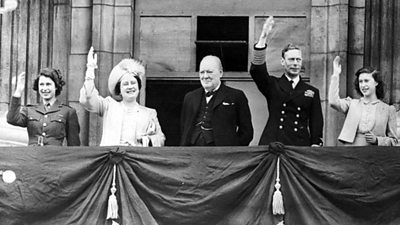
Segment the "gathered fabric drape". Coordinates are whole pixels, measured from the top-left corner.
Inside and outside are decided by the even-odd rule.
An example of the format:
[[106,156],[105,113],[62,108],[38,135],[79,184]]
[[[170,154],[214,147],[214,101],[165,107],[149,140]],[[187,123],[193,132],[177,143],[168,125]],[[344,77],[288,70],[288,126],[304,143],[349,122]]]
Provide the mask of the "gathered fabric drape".
[[[117,168],[116,179],[118,210],[119,217],[113,221],[120,224],[153,225],[275,225],[283,220],[285,224],[310,225],[317,224],[350,225],[400,224],[400,147],[330,147],[316,148],[284,146],[280,149],[266,146],[254,147],[172,147],[150,148],[110,147],[0,147],[0,170],[13,170],[18,178],[14,183],[8,184],[0,180],[0,224],[111,224],[111,220],[106,220],[108,199],[113,178],[113,165]],[[277,216],[272,215],[272,200],[276,175],[276,160],[280,156],[280,181],[285,211],[285,215]]]

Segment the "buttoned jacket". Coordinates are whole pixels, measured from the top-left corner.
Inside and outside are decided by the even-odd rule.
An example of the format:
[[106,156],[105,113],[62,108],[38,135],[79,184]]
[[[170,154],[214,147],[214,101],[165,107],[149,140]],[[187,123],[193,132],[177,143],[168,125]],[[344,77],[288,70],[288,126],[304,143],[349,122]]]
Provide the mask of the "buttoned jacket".
[[255,60],[253,60],[250,70],[250,73],[259,90],[265,97],[267,101],[269,114],[267,123],[262,133],[259,144],[264,145],[277,141],[287,145],[308,146],[315,144],[322,145],[323,121],[323,117],[319,93],[318,89],[306,83],[300,77],[300,80],[294,89],[284,74],[280,77],[271,76],[268,72],[265,60],[265,48],[259,49],[255,48]]
[[[211,123],[214,140],[216,146],[248,146],[253,137],[253,129],[248,101],[243,91],[229,87],[223,84],[222,83],[216,94],[213,98],[215,98],[212,108],[213,113],[212,114]],[[199,112],[202,98],[204,98],[204,88],[199,88],[190,92],[185,95],[181,113],[181,132],[182,132],[180,145],[185,146],[190,144],[191,133],[194,128],[196,117]]]
[[[342,129],[338,138],[341,141],[347,143],[353,143],[355,139],[361,118],[363,106],[363,99],[341,98],[339,96],[339,75],[335,75],[331,77],[329,89],[329,98],[328,100],[331,107],[340,112],[343,112],[346,116]],[[394,106],[391,106],[379,100],[376,104],[375,121],[371,132],[377,136],[378,145],[383,146],[394,146],[398,143],[397,130],[396,111]]]
[[28,145],[52,145],[61,146],[65,138],[68,146],[80,146],[80,140],[79,136],[80,128],[77,115],[75,109],[56,100],[52,106],[46,111],[44,104],[21,106],[21,98],[12,97],[11,103],[7,115],[7,122],[10,124],[22,127],[27,127],[29,141]]

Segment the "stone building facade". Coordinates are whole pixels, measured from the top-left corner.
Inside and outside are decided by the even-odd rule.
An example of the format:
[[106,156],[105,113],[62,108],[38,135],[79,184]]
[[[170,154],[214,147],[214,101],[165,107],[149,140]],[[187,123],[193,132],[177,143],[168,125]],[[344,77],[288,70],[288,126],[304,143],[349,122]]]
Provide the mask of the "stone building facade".
[[[400,3],[394,0],[309,0],[305,1],[291,0],[202,0],[172,0],[168,1],[146,0],[20,0],[16,11],[1,15],[0,90],[0,110],[6,110],[13,91],[13,77],[23,71],[28,73],[27,85],[29,91],[36,74],[42,67],[54,67],[61,70],[67,81],[67,87],[60,97],[66,102],[77,109],[81,126],[81,142],[86,145],[98,145],[101,135],[101,118],[86,112],[78,103],[79,90],[83,83],[87,52],[90,46],[94,47],[99,56],[96,84],[102,96],[108,95],[107,80],[109,72],[122,59],[128,57],[142,58],[147,64],[147,79],[140,97],[141,103],[158,110],[161,125],[167,137],[167,145],[176,145],[179,134],[179,112],[184,93],[199,86],[197,70],[200,57],[208,52],[222,55],[225,70],[224,83],[242,89],[249,99],[255,131],[255,137],[251,144],[256,144],[268,117],[266,101],[256,88],[247,71],[251,61],[252,47],[257,39],[264,19],[271,15],[275,17],[276,31],[273,40],[269,43],[267,63],[272,74],[279,76],[283,73],[280,63],[280,51],[285,43],[292,42],[301,46],[304,56],[304,78],[320,89],[325,122],[324,133],[325,145],[334,146],[344,117],[327,106],[327,88],[332,69],[332,59],[339,54],[342,60],[341,96],[354,96],[352,85],[354,72],[363,65],[374,65],[383,72],[388,89],[385,99],[390,104],[400,103],[399,55]],[[24,103],[36,103],[39,97],[31,90],[24,95]]]

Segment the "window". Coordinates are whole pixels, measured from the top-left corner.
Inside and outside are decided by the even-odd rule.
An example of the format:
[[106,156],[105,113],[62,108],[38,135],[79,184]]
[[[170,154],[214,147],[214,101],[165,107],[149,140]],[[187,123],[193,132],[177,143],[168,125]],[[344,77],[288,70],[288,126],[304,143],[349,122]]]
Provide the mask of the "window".
[[203,57],[207,55],[214,55],[220,57],[225,72],[226,71],[247,71],[248,67],[248,41],[249,19],[248,17],[211,17],[199,16],[197,19],[197,30],[196,51],[196,71],[198,71],[200,62]]

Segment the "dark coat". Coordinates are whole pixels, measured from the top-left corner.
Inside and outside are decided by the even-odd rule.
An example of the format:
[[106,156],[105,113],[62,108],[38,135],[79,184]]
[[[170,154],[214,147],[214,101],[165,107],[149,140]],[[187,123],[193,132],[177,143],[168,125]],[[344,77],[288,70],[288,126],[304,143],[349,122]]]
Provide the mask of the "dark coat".
[[43,142],[43,145],[55,145],[60,146],[63,144],[64,138],[66,138],[68,146],[80,146],[80,140],[79,136],[80,128],[77,115],[76,110],[69,106],[62,104],[57,100],[47,112],[44,105],[29,105],[21,107],[21,98],[12,97],[12,99],[7,116],[7,122],[13,125],[23,127],[27,127],[29,140],[28,145],[41,145],[37,142]]
[[[253,130],[250,111],[248,104],[248,101],[243,91],[229,87],[221,84],[217,94],[212,98],[215,98],[212,108],[213,112],[211,122],[214,140],[216,146],[248,146],[253,137]],[[193,130],[196,118],[199,111],[202,98],[204,98],[204,88],[199,88],[186,94],[184,98],[181,115],[181,131],[182,133],[180,145],[182,146],[186,146],[190,144],[191,133]]]
[[323,124],[323,118],[319,92],[318,89],[300,80],[294,90],[291,84],[284,74],[279,79],[278,77],[270,76],[267,70],[266,63],[259,65],[251,64],[250,73],[258,88],[265,97],[268,103],[269,117],[259,142],[260,145],[267,145],[271,142],[279,141],[286,145],[309,146],[313,144],[322,144]]

